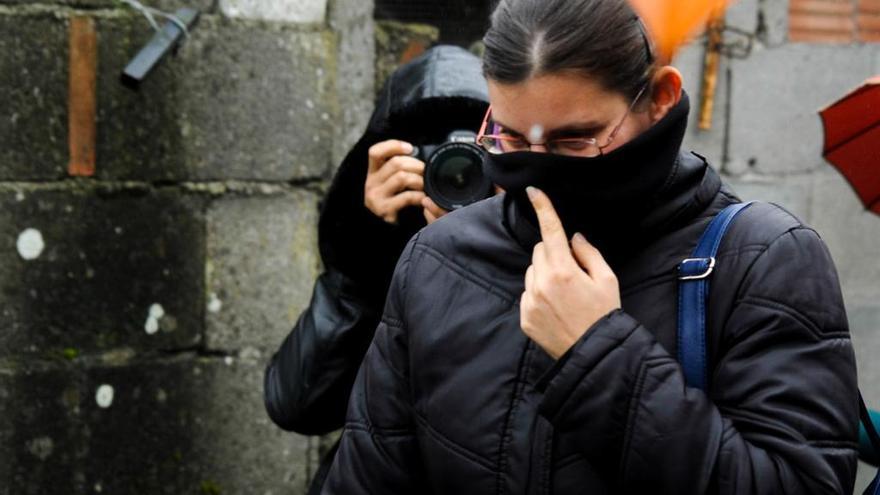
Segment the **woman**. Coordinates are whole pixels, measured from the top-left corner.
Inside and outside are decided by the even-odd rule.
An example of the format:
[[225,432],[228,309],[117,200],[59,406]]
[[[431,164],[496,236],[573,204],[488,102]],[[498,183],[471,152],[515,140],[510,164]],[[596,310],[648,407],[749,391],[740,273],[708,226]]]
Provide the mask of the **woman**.
[[655,63],[641,23],[623,0],[502,0],[493,15],[483,63],[492,105],[481,142],[487,149],[487,171],[507,193],[444,217],[411,240],[398,263],[382,320],[355,383],[344,434],[324,493],[798,493],[851,493],[856,469],[857,405],[856,371],[838,279],[827,250],[815,232],[778,206],[757,203],[740,215],[720,246],[706,310],[710,386],[706,392],[686,386],[677,355],[678,264],[688,257],[713,216],[738,200],[701,156],[680,151],[689,107],[678,70]]

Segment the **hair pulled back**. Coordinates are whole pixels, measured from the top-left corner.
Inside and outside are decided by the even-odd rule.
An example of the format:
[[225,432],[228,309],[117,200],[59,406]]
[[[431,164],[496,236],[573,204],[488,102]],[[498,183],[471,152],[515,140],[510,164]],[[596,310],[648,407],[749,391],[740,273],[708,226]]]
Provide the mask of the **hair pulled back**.
[[484,38],[483,70],[487,78],[503,84],[516,84],[533,77],[563,72],[575,72],[598,80],[607,90],[617,91],[633,99],[651,78],[654,68],[654,58],[643,24],[625,0],[500,0],[491,17],[491,25]]

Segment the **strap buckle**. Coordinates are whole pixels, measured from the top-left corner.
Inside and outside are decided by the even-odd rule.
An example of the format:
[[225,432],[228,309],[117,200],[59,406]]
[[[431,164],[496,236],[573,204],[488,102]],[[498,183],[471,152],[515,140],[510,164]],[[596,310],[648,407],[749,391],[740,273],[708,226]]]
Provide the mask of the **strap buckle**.
[[679,266],[679,273],[687,273],[687,265],[697,265],[697,267],[702,267],[702,271],[698,273],[693,273],[679,276],[679,280],[683,281],[696,280],[700,280],[708,278],[713,272],[716,265],[716,257],[710,257],[706,258],[691,258],[683,260]]

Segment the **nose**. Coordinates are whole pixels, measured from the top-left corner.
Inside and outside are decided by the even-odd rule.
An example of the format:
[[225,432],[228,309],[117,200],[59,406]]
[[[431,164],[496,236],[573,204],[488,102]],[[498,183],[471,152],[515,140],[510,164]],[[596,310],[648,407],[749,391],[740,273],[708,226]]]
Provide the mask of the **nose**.
[[543,153],[547,153],[548,152],[548,148],[546,144],[546,143],[541,144],[529,143],[529,145],[530,151]]

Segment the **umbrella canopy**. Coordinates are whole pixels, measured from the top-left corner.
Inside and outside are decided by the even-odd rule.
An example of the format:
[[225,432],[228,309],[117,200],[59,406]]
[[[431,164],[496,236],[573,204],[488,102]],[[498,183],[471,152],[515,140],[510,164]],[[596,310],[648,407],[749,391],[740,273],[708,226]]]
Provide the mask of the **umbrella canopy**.
[[827,161],[836,167],[849,182],[867,209],[880,215],[880,75],[868,80],[858,88],[830,106],[820,111],[825,131],[824,149],[823,154]]

